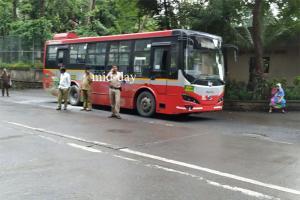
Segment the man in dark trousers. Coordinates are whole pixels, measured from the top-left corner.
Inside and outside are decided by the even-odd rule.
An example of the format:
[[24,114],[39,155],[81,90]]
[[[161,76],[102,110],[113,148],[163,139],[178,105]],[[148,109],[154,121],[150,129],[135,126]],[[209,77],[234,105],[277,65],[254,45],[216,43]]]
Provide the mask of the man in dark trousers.
[[1,75],[1,79],[2,95],[4,98],[5,94],[5,90],[6,92],[7,97],[9,97],[9,89],[11,85],[11,79],[10,75],[7,71],[6,68],[4,68],[2,73]]

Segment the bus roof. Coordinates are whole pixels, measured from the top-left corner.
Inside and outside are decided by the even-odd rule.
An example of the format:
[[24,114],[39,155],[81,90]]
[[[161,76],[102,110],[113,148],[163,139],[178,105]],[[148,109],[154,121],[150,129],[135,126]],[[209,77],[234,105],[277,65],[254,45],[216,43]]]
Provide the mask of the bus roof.
[[56,44],[62,44],[77,43],[90,42],[111,41],[123,40],[138,39],[142,39],[160,37],[166,37],[176,35],[199,35],[203,36],[217,39],[221,39],[221,37],[214,35],[202,32],[188,30],[182,29],[175,29],[173,30],[169,30],[150,32],[136,33],[126,34],[114,35],[106,36],[84,37],[79,37],[74,33],[63,33],[55,34],[53,38],[53,40],[50,40],[46,42],[47,45]]
[[[123,40],[138,39],[150,38],[157,37],[163,37],[172,36],[172,30],[167,30],[163,31],[150,32],[138,33],[125,34],[115,35],[106,36],[86,37],[80,37],[74,38],[76,37],[69,39],[71,38],[65,37],[66,38],[58,37],[54,36],[54,40],[50,40],[45,44],[58,44],[75,43],[88,42],[107,41]],[[61,33],[59,36],[62,35]]]

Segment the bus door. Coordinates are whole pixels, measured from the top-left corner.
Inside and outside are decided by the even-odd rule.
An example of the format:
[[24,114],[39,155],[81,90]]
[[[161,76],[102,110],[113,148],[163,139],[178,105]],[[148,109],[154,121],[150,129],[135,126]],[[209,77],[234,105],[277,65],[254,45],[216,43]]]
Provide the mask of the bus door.
[[168,69],[170,68],[171,54],[171,43],[169,42],[159,42],[155,43],[152,43],[151,54],[151,59],[150,66],[151,64],[150,79],[150,84],[153,89],[159,94],[166,94],[167,88],[167,81]]

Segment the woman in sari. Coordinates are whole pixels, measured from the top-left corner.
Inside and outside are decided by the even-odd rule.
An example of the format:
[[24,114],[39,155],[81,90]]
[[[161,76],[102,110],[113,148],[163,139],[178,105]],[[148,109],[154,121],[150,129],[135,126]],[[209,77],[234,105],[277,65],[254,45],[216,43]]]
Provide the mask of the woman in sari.
[[269,111],[270,113],[274,110],[272,109],[281,109],[283,113],[285,113],[286,101],[284,97],[285,95],[285,93],[280,83],[278,83],[277,82],[276,87],[272,93],[272,97],[269,105],[270,107]]

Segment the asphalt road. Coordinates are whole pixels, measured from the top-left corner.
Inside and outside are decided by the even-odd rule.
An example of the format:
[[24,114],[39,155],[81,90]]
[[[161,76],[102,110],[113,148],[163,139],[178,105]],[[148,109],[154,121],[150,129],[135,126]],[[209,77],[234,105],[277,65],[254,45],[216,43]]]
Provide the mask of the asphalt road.
[[0,97],[0,199],[11,200],[49,200],[57,199],[108,200],[217,200],[272,199],[300,199],[300,112],[290,112],[286,114],[258,112],[229,112],[203,113],[187,117],[179,116],[175,117],[159,115],[154,118],[143,118],[130,111],[123,111],[121,120],[107,118],[110,109],[99,107],[92,112],[82,112],[79,107],[69,107],[69,111],[56,111],[55,98],[48,95],[41,90],[12,91],[12,98]]

